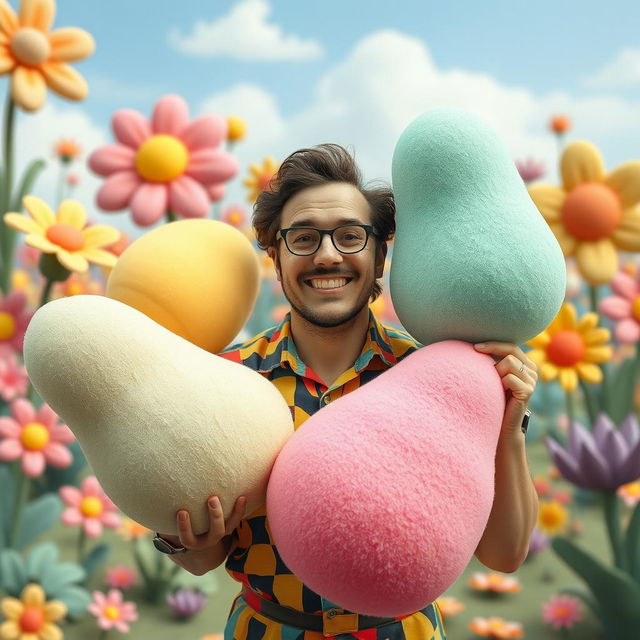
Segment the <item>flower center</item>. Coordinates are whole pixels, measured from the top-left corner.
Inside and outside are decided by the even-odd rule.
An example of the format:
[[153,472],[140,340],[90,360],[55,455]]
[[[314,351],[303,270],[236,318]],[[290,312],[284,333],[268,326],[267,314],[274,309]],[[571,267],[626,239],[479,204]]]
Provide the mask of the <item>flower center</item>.
[[44,616],[41,608],[31,606],[33,607],[26,607],[20,617],[19,622],[22,632],[27,633],[36,633],[40,630],[44,623]]
[[11,39],[10,47],[13,55],[17,61],[25,65],[32,66],[36,66],[40,65],[47,60],[50,54],[50,45],[48,40],[44,34],[35,28],[29,27],[25,27],[18,30]]
[[0,340],[5,340],[13,336],[15,332],[16,325],[14,317],[9,313],[0,310]]
[[85,247],[84,235],[75,227],[66,223],[57,223],[48,227],[46,231],[46,238],[51,242],[69,251],[77,251]]
[[269,189],[271,179],[273,178],[274,174],[269,172],[264,172],[260,174],[258,180],[258,184],[260,191],[265,191]]
[[117,620],[120,616],[120,612],[119,608],[113,605],[107,605],[103,610],[103,614],[108,618],[112,620]]
[[182,142],[170,135],[156,135],[146,140],[139,148],[136,157],[136,169],[143,178],[152,182],[168,182],[178,177],[185,171],[188,161],[188,151]]
[[96,517],[101,514],[103,510],[103,506],[101,501],[97,497],[93,496],[88,496],[83,499],[80,506],[80,510],[85,516],[90,517]]
[[577,332],[568,330],[559,331],[553,335],[550,342],[547,346],[546,351],[548,359],[554,364],[561,367],[569,367],[573,366],[581,360],[584,354],[585,346],[581,336]]
[[562,207],[563,222],[569,233],[579,240],[586,241],[595,241],[610,236],[613,231],[621,220],[622,210],[619,198],[609,187],[600,183],[583,183],[574,188],[568,195]]
[[48,443],[50,438],[48,429],[43,424],[32,422],[25,425],[22,430],[20,437],[21,442],[26,449],[33,451],[42,450]]

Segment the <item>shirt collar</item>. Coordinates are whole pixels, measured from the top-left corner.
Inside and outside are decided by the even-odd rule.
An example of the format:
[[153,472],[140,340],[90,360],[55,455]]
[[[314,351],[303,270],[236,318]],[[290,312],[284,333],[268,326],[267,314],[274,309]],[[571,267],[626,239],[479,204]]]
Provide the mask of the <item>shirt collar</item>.
[[[307,370],[306,366],[299,357],[291,332],[291,318],[290,311],[272,333],[270,340],[275,346],[269,349],[271,356],[268,363],[264,362],[257,371],[264,373],[271,371],[278,366],[287,363],[293,371],[300,375],[304,375]],[[369,310],[369,323],[365,343],[354,365],[355,371],[358,373],[366,367],[374,356],[378,356],[382,361],[390,367],[397,363],[390,340],[384,328],[375,317],[371,310]]]

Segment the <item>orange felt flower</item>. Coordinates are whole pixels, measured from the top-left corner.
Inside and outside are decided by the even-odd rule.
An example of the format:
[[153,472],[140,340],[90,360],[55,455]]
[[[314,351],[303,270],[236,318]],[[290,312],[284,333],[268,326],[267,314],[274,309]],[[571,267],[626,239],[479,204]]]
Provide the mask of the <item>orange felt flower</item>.
[[571,121],[567,116],[563,115],[556,115],[551,118],[549,122],[549,126],[551,130],[556,134],[560,134],[564,133],[570,129],[571,125]]
[[262,165],[254,164],[250,164],[250,175],[243,182],[244,186],[249,190],[247,200],[252,203],[256,201],[261,192],[269,189],[270,182],[278,170],[279,166],[272,156],[267,156],[264,160]]
[[0,75],[11,74],[11,95],[14,102],[26,111],[35,111],[43,106],[47,87],[64,97],[73,100],[82,100],[87,96],[88,86],[83,77],[67,64],[88,57],[94,51],[94,40],[89,33],[79,28],[68,27],[49,32],[54,19],[56,6],[54,0],[22,0],[17,15],[6,0],[0,0]]

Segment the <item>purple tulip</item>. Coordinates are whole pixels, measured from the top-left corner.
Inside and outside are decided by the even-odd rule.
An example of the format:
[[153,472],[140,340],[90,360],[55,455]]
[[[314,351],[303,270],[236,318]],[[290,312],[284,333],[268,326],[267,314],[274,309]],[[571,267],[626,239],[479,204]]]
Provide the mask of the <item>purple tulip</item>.
[[178,589],[172,594],[167,595],[166,599],[167,603],[175,615],[181,618],[189,618],[200,612],[205,606],[207,601],[207,597],[199,591],[190,589]]
[[606,414],[600,414],[597,419],[593,431],[589,431],[577,421],[570,425],[568,433],[568,444],[566,449],[551,438],[546,438],[546,444],[553,462],[563,477],[570,482],[585,489],[605,491],[615,490],[620,486],[634,481],[640,477],[640,427],[634,414],[628,414],[618,430]]
[[532,532],[530,539],[529,547],[527,555],[527,560],[544,550],[549,546],[549,536],[537,527],[535,527]]

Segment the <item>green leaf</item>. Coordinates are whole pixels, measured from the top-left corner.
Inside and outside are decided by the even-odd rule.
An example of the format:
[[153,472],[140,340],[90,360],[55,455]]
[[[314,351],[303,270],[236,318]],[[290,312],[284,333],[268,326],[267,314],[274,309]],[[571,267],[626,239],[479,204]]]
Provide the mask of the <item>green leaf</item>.
[[68,609],[68,614],[69,619],[74,620],[82,616],[86,611],[87,607],[91,601],[91,596],[87,590],[80,586],[72,585],[74,586],[68,586],[56,594],[56,599],[63,601],[66,605]]
[[11,211],[22,211],[22,200],[25,195],[31,192],[36,179],[39,173],[45,168],[46,164],[41,158],[33,161],[23,175],[19,186],[11,203]]
[[32,548],[26,561],[27,577],[40,580],[47,566],[56,563],[58,556],[58,549],[54,543],[50,542],[45,542],[37,545]]
[[13,596],[18,597],[21,591],[27,582],[27,575],[22,557],[15,549],[6,549],[0,552],[0,586]]
[[111,545],[107,544],[102,544],[93,548],[83,560],[82,564],[86,572],[88,578],[105,562],[111,550]]
[[553,549],[587,584],[601,609],[608,636],[617,640],[637,640],[640,626],[640,587],[633,581],[629,575],[617,568],[605,565],[600,560],[581,549],[571,540],[565,537],[557,536],[550,542]]
[[609,378],[610,382],[607,396],[609,400],[607,410],[608,415],[616,425],[620,424],[623,420],[632,410],[632,405],[636,360],[635,355],[623,361]]
[[625,538],[625,547],[626,555],[629,565],[629,569],[634,579],[640,584],[640,502],[636,505],[628,525]]
[[86,576],[86,570],[81,566],[74,563],[60,563],[50,565],[46,567],[42,575],[41,584],[43,588],[48,594],[58,596],[59,592],[68,586],[79,583],[85,580]]
[[9,524],[11,520],[15,499],[15,487],[14,476],[9,466],[4,463],[0,463],[0,485],[3,489],[0,492],[0,549],[7,546],[9,534]]
[[61,513],[61,502],[58,496],[52,493],[48,493],[34,500],[26,505],[22,513],[22,519],[18,537],[17,548],[22,549],[36,538],[50,529],[57,523]]

